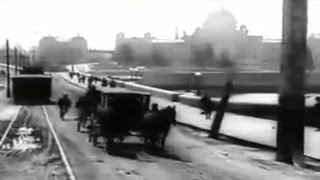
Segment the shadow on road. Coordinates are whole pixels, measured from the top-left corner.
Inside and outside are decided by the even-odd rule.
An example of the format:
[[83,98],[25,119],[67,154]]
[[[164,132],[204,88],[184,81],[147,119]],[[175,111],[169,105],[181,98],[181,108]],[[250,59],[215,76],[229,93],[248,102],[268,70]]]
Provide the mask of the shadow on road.
[[112,148],[113,149],[109,150],[109,154],[115,156],[126,158],[134,160],[143,161],[140,157],[140,155],[145,153],[146,154],[152,156],[179,161],[185,161],[178,156],[166,149],[158,148],[152,147],[154,148],[149,147],[146,145],[142,143],[128,143],[125,142],[121,143],[115,143]]

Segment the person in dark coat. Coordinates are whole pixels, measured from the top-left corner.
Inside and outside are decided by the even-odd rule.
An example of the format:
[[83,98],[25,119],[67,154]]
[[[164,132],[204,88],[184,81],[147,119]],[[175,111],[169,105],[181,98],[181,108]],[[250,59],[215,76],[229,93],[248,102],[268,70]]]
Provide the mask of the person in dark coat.
[[86,76],[83,75],[82,78],[82,83],[85,84],[86,80]]
[[92,76],[91,75],[88,79],[88,84],[91,85],[94,81],[94,77]]
[[103,78],[101,84],[102,87],[107,87],[108,86],[108,82],[106,78]]
[[94,114],[96,113],[98,104],[100,100],[100,94],[99,92],[94,85],[90,85],[92,86],[89,86],[89,90],[87,91],[85,96],[88,100],[88,101],[90,108],[90,114]]
[[64,117],[66,113],[67,113],[71,106],[72,104],[72,102],[66,93],[65,95],[64,93],[63,97],[59,98],[58,102],[58,106],[60,111],[60,116],[63,121],[64,119]]
[[81,83],[81,77],[79,73],[77,73],[78,81],[78,83]]
[[114,79],[113,78],[110,82],[110,87],[112,88],[116,87],[116,83]]
[[73,79],[74,73],[73,72],[69,72],[69,76],[72,80]]
[[200,101],[201,105],[201,107],[203,111],[201,114],[204,114],[207,120],[211,118],[211,115],[214,108],[214,104],[211,99],[207,94],[204,94]]
[[159,108],[157,103],[153,103],[151,108],[151,112],[159,112]]

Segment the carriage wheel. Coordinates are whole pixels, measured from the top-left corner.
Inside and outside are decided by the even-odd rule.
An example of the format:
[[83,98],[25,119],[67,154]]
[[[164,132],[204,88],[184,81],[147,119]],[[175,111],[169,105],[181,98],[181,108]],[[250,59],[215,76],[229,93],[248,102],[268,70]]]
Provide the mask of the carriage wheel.
[[88,137],[88,141],[91,142],[92,142],[92,134],[89,130]]
[[93,140],[93,146],[96,147],[98,143],[97,140],[97,136],[94,135],[92,136]]
[[106,138],[105,145],[105,151],[110,153],[112,150],[112,148],[114,144],[114,139],[112,138]]

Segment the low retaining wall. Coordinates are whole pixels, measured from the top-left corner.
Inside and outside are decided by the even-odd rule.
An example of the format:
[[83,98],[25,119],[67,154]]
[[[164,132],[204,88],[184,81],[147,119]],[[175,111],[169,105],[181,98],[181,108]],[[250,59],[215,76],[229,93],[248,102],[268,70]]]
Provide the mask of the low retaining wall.
[[146,86],[130,82],[123,82],[119,82],[120,85],[122,83],[123,87],[124,87],[131,90],[139,91],[143,91],[151,93],[151,95],[159,97],[175,102],[179,101],[179,95],[180,93],[170,91],[157,88]]
[[185,94],[183,96],[183,94],[179,96],[179,102],[184,104],[189,105],[191,106],[200,108],[200,99],[202,98],[195,96],[193,96]]

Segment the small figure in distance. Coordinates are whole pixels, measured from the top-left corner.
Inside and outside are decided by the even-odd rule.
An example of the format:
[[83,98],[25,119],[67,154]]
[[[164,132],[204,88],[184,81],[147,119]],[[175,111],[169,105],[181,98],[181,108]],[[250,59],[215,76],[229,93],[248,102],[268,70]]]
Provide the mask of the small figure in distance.
[[106,78],[103,78],[101,84],[102,87],[107,87],[108,86],[108,82]]
[[200,101],[201,107],[201,109],[204,111],[200,113],[203,114],[204,114],[206,118],[206,120],[209,120],[211,117],[212,112],[214,108],[214,104],[209,96],[205,93],[202,97]]
[[74,73],[73,72],[69,72],[69,76],[72,80],[73,79]]
[[88,84],[91,85],[94,81],[94,77],[92,76],[91,75],[88,79]]
[[116,87],[116,83],[114,79],[113,78],[110,82],[110,87],[112,88]]
[[68,95],[69,94],[64,94],[63,97],[59,98],[58,102],[58,106],[60,111],[60,116],[63,121],[64,119],[64,117],[66,113],[67,113],[70,108],[72,104],[72,103]]

